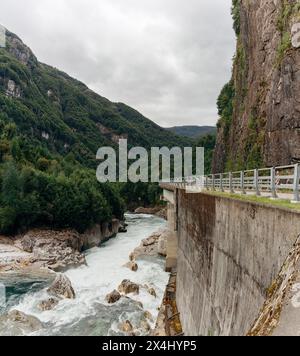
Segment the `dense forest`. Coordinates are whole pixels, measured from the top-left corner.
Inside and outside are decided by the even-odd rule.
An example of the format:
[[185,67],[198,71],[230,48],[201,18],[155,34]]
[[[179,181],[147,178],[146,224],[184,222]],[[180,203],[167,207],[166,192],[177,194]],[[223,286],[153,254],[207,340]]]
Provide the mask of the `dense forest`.
[[120,138],[127,138],[130,146],[142,146],[148,148],[155,146],[191,146],[191,140],[179,137],[165,130],[152,122],[133,109],[123,104],[113,103],[91,91],[86,86],[62,72],[39,62],[29,48],[15,35],[7,31],[7,39],[6,48],[0,48],[0,233],[10,234],[34,226],[51,226],[55,228],[74,228],[81,232],[96,223],[108,221],[114,216],[121,219],[127,207],[156,204],[159,194],[158,185],[144,184],[101,184],[96,181],[95,170],[97,165],[96,152],[102,146],[116,146]]

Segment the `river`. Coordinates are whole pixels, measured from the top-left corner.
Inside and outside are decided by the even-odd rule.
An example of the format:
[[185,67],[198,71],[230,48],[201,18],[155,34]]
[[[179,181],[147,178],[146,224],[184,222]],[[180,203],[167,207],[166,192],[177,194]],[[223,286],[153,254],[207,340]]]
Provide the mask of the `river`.
[[[164,272],[164,259],[159,257],[138,261],[139,268],[137,272],[133,272],[123,266],[129,259],[129,255],[140,243],[142,239],[146,238],[156,231],[165,227],[165,221],[157,217],[146,215],[134,215],[128,214],[126,218],[128,225],[128,233],[120,234],[115,238],[110,240],[98,248],[94,248],[86,252],[87,265],[75,269],[69,270],[65,273],[71,281],[76,294],[76,300],[62,300],[54,310],[41,312],[36,306],[48,297],[45,286],[41,290],[29,289],[20,299],[14,298],[19,302],[9,307],[36,317],[44,323],[44,328],[34,335],[105,336],[122,335],[118,326],[123,322],[129,320],[135,328],[135,332],[139,335],[144,335],[148,333],[140,326],[144,319],[145,310],[149,312],[154,316],[150,326],[154,327],[169,275]],[[157,294],[157,298],[153,297],[143,288],[138,296],[129,295],[131,299],[122,298],[118,303],[109,306],[105,301],[106,295],[116,289],[125,278],[142,285],[146,284],[154,288]],[[143,309],[138,305],[137,301],[143,303]]]

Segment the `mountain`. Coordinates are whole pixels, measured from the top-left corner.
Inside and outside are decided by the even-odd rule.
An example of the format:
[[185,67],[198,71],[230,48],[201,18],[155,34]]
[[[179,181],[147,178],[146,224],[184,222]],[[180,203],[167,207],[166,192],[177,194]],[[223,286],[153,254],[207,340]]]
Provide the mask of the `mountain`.
[[202,136],[204,136],[208,134],[215,134],[217,130],[216,127],[210,126],[174,126],[176,127],[167,128],[168,131],[172,132],[177,135],[192,138],[198,138]]
[[218,100],[219,116],[217,142],[214,157],[213,168],[214,172],[268,166],[288,165],[294,162],[300,162],[300,55],[300,7],[299,0],[287,0],[271,1],[259,0],[255,1],[241,0],[233,0],[232,12],[234,20],[234,27],[237,37],[237,48],[234,60],[232,79],[223,89]]
[[114,216],[121,218],[125,208],[123,199],[138,200],[140,204],[149,203],[148,188],[154,200],[154,187],[138,184],[133,188],[110,184],[100,185],[95,179],[96,153],[101,146],[112,146],[116,147],[120,138],[127,138],[130,146],[142,146],[148,149],[152,146],[182,146],[191,145],[189,140],[175,135],[160,127],[135,110],[122,103],[114,103],[93,92],[84,84],[56,69],[39,62],[31,50],[13,33],[6,31],[6,47],[0,49],[0,233],[6,233],[31,226],[44,224],[59,228],[72,227],[81,230],[101,221],[108,221]]

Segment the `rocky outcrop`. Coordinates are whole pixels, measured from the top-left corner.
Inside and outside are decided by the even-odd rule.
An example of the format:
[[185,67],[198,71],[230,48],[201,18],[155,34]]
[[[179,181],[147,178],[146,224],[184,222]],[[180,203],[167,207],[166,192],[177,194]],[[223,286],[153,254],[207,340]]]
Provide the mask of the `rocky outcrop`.
[[130,281],[131,280],[123,280],[121,284],[119,285],[118,290],[121,293],[126,294],[124,295],[131,294],[139,294],[140,287],[139,285],[135,283]]
[[154,288],[148,287],[147,290],[149,294],[155,298],[157,298],[157,296],[156,292]]
[[130,254],[129,258],[132,262],[133,261],[144,258],[151,257],[159,255],[166,256],[166,251],[167,237],[168,231],[164,230],[152,234],[149,238],[142,240],[142,244],[138,247]]
[[85,250],[91,248],[100,246],[101,244],[102,243],[117,235],[120,230],[124,227],[121,222],[117,219],[113,219],[110,223],[105,223],[101,225],[97,225],[90,229],[85,232],[81,237],[82,248]]
[[43,328],[43,324],[36,318],[32,316],[27,315],[17,310],[14,310],[10,312],[1,316],[0,317],[0,336],[21,336],[30,334],[38,331]]
[[104,223],[88,230],[84,234],[80,234],[73,230],[47,230],[35,229],[30,231],[24,235],[11,238],[0,237],[0,271],[9,271],[18,270],[26,267],[41,268],[48,268],[56,272],[60,272],[79,265],[85,264],[85,258],[82,252],[87,249],[98,246],[102,243],[115,236],[121,230],[126,231],[125,226],[119,220],[115,219],[110,223]]
[[121,294],[116,290],[114,290],[114,291],[106,296],[106,300],[108,304],[113,304],[117,302],[121,299]]
[[132,324],[129,320],[127,320],[120,325],[120,330],[128,334],[132,334],[134,329],[134,328]]
[[19,86],[12,80],[8,80],[7,84],[6,95],[10,97],[16,98],[20,98],[21,96],[21,90]]
[[75,299],[75,293],[70,280],[64,275],[62,274],[58,274],[55,280],[48,290],[47,290],[50,295],[52,295],[57,298]]
[[[235,10],[236,18],[235,26],[238,34],[237,49],[233,67],[232,90],[227,92],[221,99],[220,106],[224,113],[219,123],[219,127],[213,165],[214,172],[218,173],[228,170],[234,170],[264,166],[277,166],[300,162],[300,41],[300,29],[299,0],[258,0],[254,1],[242,0],[237,2]],[[231,92],[235,93],[229,101],[227,96]],[[233,115],[229,114],[233,105]],[[227,102],[224,109],[224,100]]]
[[15,245],[24,251],[31,254],[30,262],[39,264],[42,267],[47,267],[53,270],[58,271],[85,263],[85,258],[80,252],[82,249],[82,244],[81,237],[77,232],[73,231],[33,230],[28,233],[17,241]]

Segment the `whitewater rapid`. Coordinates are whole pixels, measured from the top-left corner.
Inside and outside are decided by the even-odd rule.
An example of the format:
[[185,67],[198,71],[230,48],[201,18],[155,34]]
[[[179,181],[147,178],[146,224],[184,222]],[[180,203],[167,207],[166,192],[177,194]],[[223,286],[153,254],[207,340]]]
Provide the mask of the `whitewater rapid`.
[[[129,214],[125,217],[128,224],[128,233],[118,234],[116,238],[110,240],[100,247],[89,250],[86,254],[87,265],[65,272],[71,281],[76,294],[76,300],[62,300],[54,310],[41,312],[36,306],[42,301],[49,298],[45,289],[39,291],[25,294],[20,303],[12,308],[36,317],[44,323],[45,328],[37,334],[48,335],[96,335],[100,336],[113,335],[120,335],[119,324],[129,319],[138,330],[145,311],[152,313],[153,319],[150,324],[153,328],[155,323],[169,276],[164,270],[165,260],[159,257],[138,261],[139,268],[137,272],[131,271],[127,268],[123,267],[129,259],[129,254],[140,244],[141,240],[146,238],[156,231],[165,227],[165,221],[157,217],[146,215],[133,215]],[[153,297],[143,288],[138,296],[130,295],[130,298],[143,304],[143,309],[136,303],[128,299],[123,299],[114,305],[109,306],[105,301],[106,295],[116,289],[125,278],[142,285],[146,284],[154,288],[157,294],[157,298]],[[146,331],[140,330],[142,336]]]

